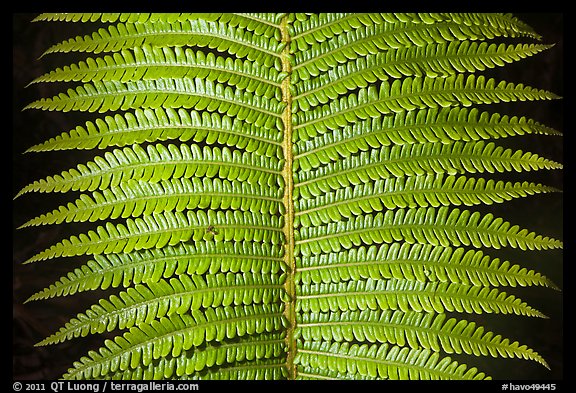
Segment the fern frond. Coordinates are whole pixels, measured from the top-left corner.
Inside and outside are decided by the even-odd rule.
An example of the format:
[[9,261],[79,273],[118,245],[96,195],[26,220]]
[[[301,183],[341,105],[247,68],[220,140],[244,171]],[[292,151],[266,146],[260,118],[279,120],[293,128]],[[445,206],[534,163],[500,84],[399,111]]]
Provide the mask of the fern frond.
[[320,14],[297,14],[293,17],[294,23],[290,25],[293,42],[302,42],[313,43],[320,42],[346,31],[356,28],[363,25],[371,25],[382,22],[386,17],[391,17],[391,14],[357,13],[324,13]]
[[210,17],[219,22],[231,26],[237,26],[243,29],[253,32],[257,35],[262,35],[268,37],[274,37],[278,40],[281,40],[280,25],[283,14],[259,13],[209,13]]
[[79,126],[45,142],[31,147],[25,152],[35,152],[56,150],[106,148],[112,146],[122,146],[148,142],[155,142],[176,139],[182,142],[190,140],[212,144],[223,144],[250,152],[254,152],[260,155],[280,158],[280,133],[235,119],[225,115],[221,116],[217,113],[198,112],[181,109],[177,111],[171,108],[142,109],[138,108],[133,113],[127,112],[122,115],[107,116],[103,119],[98,119],[94,122],[86,122],[85,126]]
[[300,40],[304,37],[306,42],[314,43],[323,41],[328,38],[346,31],[363,26],[370,26],[375,24],[390,23],[432,24],[446,22],[453,22],[469,26],[473,25],[493,28],[492,32],[500,31],[503,36],[515,36],[524,35],[536,38],[540,37],[532,28],[511,14],[495,13],[412,13],[324,13],[320,14],[297,14],[293,17],[294,21],[291,26],[295,41]]
[[298,348],[297,363],[305,367],[316,367],[329,370],[333,372],[344,373],[355,375],[375,377],[379,379],[422,379],[426,380],[433,379],[486,379],[486,376],[475,368],[468,368],[463,364],[459,364],[448,357],[441,358],[437,353],[424,349],[413,349],[385,344],[375,344],[371,345],[363,344],[335,343],[311,341],[302,343]]
[[274,127],[279,120],[282,106],[275,98],[268,99],[240,90],[233,91],[231,87],[225,87],[221,84],[216,84],[196,78],[197,79],[167,79],[145,80],[125,83],[114,81],[98,81],[78,87],[75,91],[71,89],[52,98],[44,98],[28,105],[25,109],[35,108],[45,110],[102,112],[140,108],[182,108],[200,110],[214,111],[232,116],[260,127]]
[[432,108],[405,112],[363,120],[323,134],[308,140],[295,142],[295,165],[304,171],[348,157],[355,153],[385,146],[435,142],[446,144],[459,141],[464,142],[503,138],[511,136],[529,134],[562,135],[557,131],[526,117],[506,116],[495,113],[481,112],[476,108],[450,107],[446,108]]
[[[282,369],[281,356],[284,352],[282,335],[277,333],[263,333],[255,336],[242,337],[237,341],[225,341],[216,345],[208,344],[202,348],[196,348],[192,351],[185,351],[180,357],[164,357],[146,367],[140,367],[136,369],[119,370],[111,374],[111,379],[138,380],[155,380],[168,378],[172,380],[185,379],[216,379],[216,377],[232,379],[254,380],[259,379],[278,379],[283,376]],[[241,363],[248,364],[253,366],[251,370],[249,366],[242,370],[237,365]]]
[[86,164],[80,164],[74,169],[36,181],[22,189],[15,198],[29,192],[48,192],[91,191],[116,186],[129,179],[151,182],[158,182],[164,179],[200,177],[218,177],[222,179],[244,181],[253,184],[279,185],[282,161],[272,157],[259,156],[226,148],[211,147],[205,146],[201,148],[195,144],[165,145],[164,144],[147,145],[145,149],[139,145],[114,150],[96,158]]
[[300,364],[298,367],[298,374],[297,378],[300,380],[378,380],[378,376],[373,376],[353,374],[352,375],[335,371],[330,370],[323,368],[311,367],[307,365]]
[[29,83],[61,89],[27,105],[25,109],[62,112],[80,120],[26,152],[89,150],[90,158],[23,186],[16,198],[32,192],[78,194],[23,221],[22,227],[71,223],[62,240],[31,256],[25,263],[72,258],[80,264],[28,298],[27,302],[64,297],[88,291],[97,299],[77,311],[37,345],[45,346],[101,334],[102,346],[80,358],[63,376],[67,379],[490,379],[466,359],[479,356],[525,359],[550,367],[537,351],[475,323],[477,315],[547,317],[511,290],[520,287],[559,288],[544,274],[512,261],[512,254],[485,250],[505,248],[538,251],[562,249],[562,241],[490,213],[492,205],[539,194],[559,192],[558,185],[529,180],[532,171],[563,169],[562,162],[522,149],[522,140],[530,135],[559,136],[563,133],[528,116],[498,113],[482,105],[559,99],[547,87],[495,79],[487,72],[551,49],[531,27],[509,13],[43,13],[35,21],[73,23],[74,35],[48,48],[41,56],[74,53],[74,63],[58,65]]
[[263,35],[267,37],[274,36],[278,29],[279,19],[282,15],[277,14],[270,16],[270,14],[238,14],[216,13],[43,13],[36,17],[33,21],[95,22],[100,21],[106,23],[122,22],[123,23],[147,23],[168,22],[166,23],[183,22],[198,19],[210,21],[218,21],[233,26],[237,26],[252,31],[258,35]]
[[474,24],[479,26],[488,27],[488,26],[495,27],[505,33],[501,34],[505,37],[520,37],[524,36],[533,38],[537,40],[541,40],[541,37],[533,28],[510,13],[459,13],[455,14],[450,14],[452,19],[457,22],[467,25],[468,24]]
[[295,206],[295,225],[310,226],[315,226],[337,221],[364,213],[380,212],[386,209],[438,206],[460,205],[471,206],[481,204],[490,205],[533,194],[559,191],[550,187],[527,182],[517,183],[489,180],[482,178],[468,178],[464,176],[445,176],[441,174],[434,175],[403,177],[394,177],[339,189],[319,195],[315,195],[315,199],[306,199],[307,195],[302,193],[302,197]]
[[200,19],[187,19],[181,22],[172,22],[158,21],[154,23],[120,23],[116,25],[112,25],[107,29],[101,28],[90,36],[76,37],[52,46],[43,55],[59,52],[69,52],[73,51],[98,53],[118,51],[148,44],[152,46],[194,46],[205,47],[223,52],[227,52],[239,58],[246,58],[251,61],[255,61],[268,67],[275,66],[280,63],[278,52],[279,42],[273,37],[259,36],[248,31],[221,23],[208,21]]
[[450,144],[427,143],[386,146],[360,153],[310,171],[299,171],[295,184],[295,195],[307,198],[320,195],[340,188],[393,177],[414,176],[429,174],[446,174],[453,175],[463,173],[500,173],[510,171],[526,171],[544,169],[562,169],[561,164],[529,152],[515,151],[491,143],[479,142],[457,142]]
[[270,333],[277,331],[283,326],[282,315],[279,305],[270,305],[226,307],[213,309],[208,307],[204,312],[194,311],[189,314],[175,314],[132,328],[122,336],[118,336],[113,340],[106,340],[104,346],[97,351],[91,351],[77,363],[63,376],[67,379],[82,379],[99,378],[107,373],[136,367],[140,363],[144,366],[150,365],[153,361],[169,355],[177,357],[184,351],[213,341],[220,342],[229,339],[266,332]]
[[449,354],[456,353],[464,353],[477,356],[512,357],[534,360],[548,367],[544,359],[536,352],[531,349],[487,331],[482,327],[477,327],[475,322],[470,322],[463,320],[458,321],[454,318],[447,319],[446,314],[419,313],[412,311],[407,312],[387,310],[365,310],[361,311],[348,311],[336,314],[308,313],[302,315],[299,325],[300,334],[305,341],[324,341],[386,343],[418,349],[422,348],[435,351],[443,351]]
[[426,244],[393,242],[389,244],[362,246],[334,253],[327,253],[305,257],[297,258],[298,278],[304,285],[324,283],[336,283],[349,280],[382,279],[397,279],[416,280],[420,282],[436,281],[478,286],[529,286],[536,285],[559,289],[550,279],[540,273],[524,268],[519,265],[491,257],[480,250],[470,250]]
[[280,99],[280,84],[281,76],[274,67],[264,69],[250,61],[234,60],[199,51],[177,47],[173,48],[165,47],[160,48],[144,45],[130,50],[125,50],[99,58],[88,58],[84,61],[57,69],[35,79],[30,83],[67,81],[80,81],[84,82],[107,81],[115,81],[124,82],[142,80],[165,79],[188,79],[199,78],[213,82],[218,81],[261,96]]
[[200,276],[181,275],[168,281],[163,280],[145,285],[136,285],[116,295],[112,295],[108,300],[102,299],[85,312],[79,314],[57,332],[36,345],[43,345],[53,344],[74,338],[118,329],[122,330],[174,314],[181,314],[202,308],[277,303],[280,299],[280,293],[283,287],[283,276],[257,275],[249,273],[239,274],[224,274],[208,275],[204,278]]
[[186,21],[192,19],[209,16],[211,14],[183,13],[43,13],[34,18],[33,22],[44,21],[79,22],[95,22],[100,21],[105,23],[122,22],[136,23],[157,22],[162,21],[170,23],[180,21]]
[[295,98],[304,109],[320,104],[324,104],[342,94],[360,87],[366,87],[371,83],[391,78],[414,77],[445,77],[459,73],[480,71],[513,62],[538,53],[551,47],[550,45],[534,44],[518,44],[514,45],[479,43],[467,41],[454,41],[449,43],[433,44],[422,47],[418,46],[385,51],[359,58],[340,65],[316,77],[295,84],[296,93]]
[[285,368],[285,364],[283,358],[275,358],[273,359],[257,359],[251,362],[239,362],[228,365],[224,365],[215,369],[196,375],[188,376],[184,379],[199,380],[236,380],[240,381],[255,380],[277,380],[284,379],[286,375]]
[[358,26],[352,30],[348,30],[325,41],[321,39],[310,42],[297,42],[299,51],[295,55],[295,65],[293,69],[300,80],[305,80],[315,76],[351,59],[396,49],[414,46],[424,46],[432,44],[460,40],[481,40],[498,36],[518,36],[519,34],[509,27],[502,24],[493,23],[497,17],[493,17],[488,21],[478,17],[476,22],[470,23],[472,19],[465,16],[457,21],[453,14],[447,14],[448,20],[437,23],[416,23],[412,20],[397,23],[385,21],[375,24]]
[[[455,106],[470,106],[474,104],[492,104],[502,102],[534,100],[548,100],[560,98],[556,95],[544,90],[518,84],[508,83],[504,81],[498,82],[491,78],[487,80],[483,75],[477,76],[471,74],[466,77],[461,73],[443,78],[417,77],[408,77],[401,80],[396,78],[392,83],[383,80],[379,88],[372,86],[360,89],[357,94],[350,94],[342,98],[330,97],[334,100],[329,103],[307,111],[300,111],[295,114],[294,124],[295,141],[311,139],[319,134],[371,117],[377,117],[381,114],[388,114],[426,108],[435,108]],[[299,100],[293,102],[298,105]]]
[[462,284],[433,282],[427,283],[403,279],[375,280],[370,279],[353,281],[346,283],[314,284],[301,288],[302,292],[299,296],[299,310],[305,312],[332,312],[349,311],[369,309],[374,310],[400,310],[404,312],[412,311],[428,313],[443,313],[448,312],[471,313],[493,313],[512,314],[545,318],[544,314],[528,305],[520,299],[494,288],[471,286]]
[[217,211],[211,210],[205,212],[201,210],[197,211],[189,210],[185,212],[171,212],[155,213],[134,219],[127,219],[125,224],[115,225],[109,222],[93,231],[66,239],[39,253],[25,262],[28,263],[65,256],[88,255],[116,253],[127,253],[133,250],[160,248],[168,245],[172,246],[182,242],[206,240],[227,241],[255,241],[279,244],[283,242],[282,219],[272,215],[265,215],[248,212]]
[[336,252],[364,244],[368,245],[403,240],[407,242],[447,246],[457,246],[464,245],[478,248],[485,247],[499,248],[508,247],[533,250],[561,248],[563,242],[528,231],[494,216],[490,213],[482,215],[478,212],[441,207],[437,208],[424,208],[391,210],[373,215],[364,215],[350,218],[347,222],[330,223],[323,226],[301,228],[295,239],[296,253],[306,256],[329,252]]
[[48,287],[30,297],[27,301],[31,301],[69,295],[84,291],[122,287],[126,288],[142,283],[155,283],[162,279],[185,274],[192,275],[228,273],[280,274],[282,260],[282,246],[263,243],[246,241],[217,243],[212,240],[182,243],[175,246],[168,246],[158,249],[137,250],[128,253],[97,255],[81,267],[75,269]]
[[282,197],[280,191],[268,188],[255,187],[243,182],[203,178],[204,179],[193,178],[189,179],[180,179],[162,180],[157,183],[149,183],[130,179],[116,186],[105,189],[102,193],[94,192],[91,197],[85,194],[74,202],[31,220],[22,226],[42,225],[66,222],[93,222],[99,220],[134,217],[167,211],[183,211],[189,209],[217,209],[224,210],[228,209],[274,214],[283,212]]

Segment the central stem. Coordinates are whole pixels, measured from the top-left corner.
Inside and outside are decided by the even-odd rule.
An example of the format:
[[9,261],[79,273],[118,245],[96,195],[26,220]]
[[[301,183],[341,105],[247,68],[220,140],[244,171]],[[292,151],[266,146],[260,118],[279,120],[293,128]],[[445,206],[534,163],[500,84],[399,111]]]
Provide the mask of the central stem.
[[287,354],[286,366],[289,379],[296,379],[296,369],[294,362],[296,351],[296,343],[294,337],[294,333],[296,325],[295,303],[296,299],[295,276],[296,270],[294,254],[294,215],[293,192],[293,169],[292,134],[293,130],[292,121],[292,97],[290,89],[290,83],[292,68],[290,52],[290,36],[288,30],[288,18],[286,14],[281,21],[281,37],[284,47],[281,54],[282,70],[287,75],[282,82],[281,88],[282,92],[282,100],[286,105],[282,115],[282,119],[284,127],[284,136],[282,145],[285,162],[283,173],[285,184],[283,201],[286,209],[284,231],[286,242],[284,260],[287,271],[285,286],[287,296],[284,314],[288,322],[286,338]]

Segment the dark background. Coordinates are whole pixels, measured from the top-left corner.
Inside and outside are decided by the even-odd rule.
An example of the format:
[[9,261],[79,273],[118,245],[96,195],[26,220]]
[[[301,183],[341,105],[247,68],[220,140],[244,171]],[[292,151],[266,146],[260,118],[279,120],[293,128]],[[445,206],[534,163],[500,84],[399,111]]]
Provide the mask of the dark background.
[[[93,336],[48,347],[33,347],[36,343],[54,332],[93,302],[97,292],[23,304],[27,298],[83,262],[72,258],[27,265],[21,262],[73,233],[66,225],[61,225],[15,230],[25,221],[71,200],[70,196],[31,194],[12,201],[13,265],[12,295],[13,299],[13,380],[38,379],[56,379],[70,366],[70,362],[84,356],[89,348],[98,348],[102,342],[102,337]],[[13,52],[12,56],[13,70],[12,192],[6,199],[11,199],[23,187],[33,181],[59,172],[86,160],[91,154],[87,152],[22,153],[29,147],[85,122],[86,118],[73,113],[22,111],[23,106],[41,97],[49,97],[61,91],[61,84],[39,84],[25,87],[32,79],[57,67],[69,64],[69,55],[47,56],[38,60],[43,51],[55,43],[85,32],[86,25],[59,23],[29,23],[36,14],[12,14]],[[513,294],[550,317],[546,320],[511,315],[501,319],[493,315],[470,316],[488,329],[527,345],[541,354],[551,365],[550,371],[532,361],[490,358],[466,359],[467,364],[476,366],[496,379],[562,379],[564,370],[563,297],[570,289],[563,286],[563,251],[551,251],[531,253],[514,250],[508,254],[504,250],[502,257],[548,276],[562,289],[562,293],[546,288],[506,288],[507,292]],[[542,35],[544,43],[556,43],[555,47],[538,55],[490,72],[496,78],[549,90],[563,97],[564,18],[562,13],[526,13],[517,15]],[[509,203],[491,206],[490,211],[526,228],[538,228],[537,232],[563,240],[563,194],[548,194],[519,199]],[[523,115],[564,132],[563,109],[570,97],[558,101],[502,105],[497,109],[490,107],[488,111]],[[530,136],[519,145],[516,140],[511,144],[563,163],[563,138]],[[532,181],[537,181],[569,191],[570,184],[564,186],[563,173],[570,167],[567,161],[565,171],[543,171],[521,175]]]

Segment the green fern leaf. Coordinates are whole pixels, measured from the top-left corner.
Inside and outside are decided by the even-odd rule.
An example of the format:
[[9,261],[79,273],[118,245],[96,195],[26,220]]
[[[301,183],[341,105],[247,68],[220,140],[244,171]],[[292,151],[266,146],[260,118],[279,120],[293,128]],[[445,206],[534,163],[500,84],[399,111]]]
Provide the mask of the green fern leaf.
[[296,84],[296,99],[300,100],[304,98],[307,103],[324,104],[343,93],[356,87],[366,87],[369,83],[379,80],[387,80],[391,78],[401,78],[407,76],[415,76],[446,77],[457,73],[481,71],[525,58],[549,48],[549,46],[533,44],[501,45],[463,41],[451,41],[453,42],[421,47],[417,46],[401,48],[397,50],[390,50],[359,58],[352,62],[337,66],[329,72],[310,79],[301,81]]
[[201,51],[194,52],[180,47],[170,48],[159,48],[144,45],[131,50],[124,50],[111,56],[105,56],[101,58],[89,58],[84,62],[58,69],[36,79],[32,83],[44,82],[73,81],[91,82],[100,81],[112,81],[125,82],[143,80],[172,79],[189,79],[200,78],[204,80],[223,82],[241,89],[270,99],[278,92],[279,82],[279,75],[275,68],[264,70],[249,61],[232,61],[231,58],[217,57],[212,53],[206,55]]
[[278,212],[283,212],[283,208],[281,195],[266,194],[266,191],[273,192],[273,188],[265,190],[245,183],[223,180],[215,178],[211,181],[205,177],[202,181],[197,178],[164,180],[157,183],[140,182],[131,180],[123,182],[117,187],[106,188],[103,193],[94,192],[91,197],[83,194],[77,201],[59,209],[32,220],[22,226],[50,224],[65,222],[76,222],[135,217],[168,211],[175,211],[179,212],[190,209],[227,209],[257,212],[264,214],[274,214]]
[[[351,94],[342,99],[334,97],[328,97],[334,100],[328,104],[309,110],[305,107],[299,112],[294,120],[295,141],[302,139],[307,140],[329,130],[338,128],[354,122],[383,114],[389,114],[426,108],[437,108],[461,105],[466,107],[476,104],[490,104],[513,101],[540,100],[555,99],[559,97],[552,93],[530,87],[526,87],[521,84],[516,85],[502,81],[497,84],[494,79],[485,80],[483,76],[476,77],[472,74],[466,78],[461,74],[444,78],[415,77],[391,82],[383,81],[379,90],[375,88],[360,89],[359,94]],[[417,95],[413,95],[413,91],[418,91]]]
[[[142,13],[138,14],[130,13],[43,13],[36,17],[33,21],[54,21],[77,22],[94,22],[98,21],[112,23],[118,21],[122,22],[139,23],[164,21],[168,22],[185,21],[200,15],[193,13]],[[208,14],[201,15],[205,18]]]
[[296,255],[310,256],[328,252],[336,252],[356,246],[404,240],[410,243],[417,243],[448,246],[470,245],[477,248],[484,247],[516,247],[525,250],[562,248],[562,242],[522,229],[490,214],[482,216],[479,212],[472,213],[468,210],[450,209],[444,206],[439,208],[426,208],[387,210],[384,214],[355,216],[346,222],[332,223],[316,227],[303,227],[296,238]]
[[[74,370],[70,370],[66,377],[70,379],[100,378],[102,372],[121,370],[132,368],[141,362],[145,366],[149,365],[152,361],[169,355],[178,357],[182,352],[212,341],[220,342],[229,339],[266,332],[271,332],[279,330],[283,324],[278,305],[269,306],[209,308],[203,314],[199,311],[180,315],[176,314],[132,328],[122,336],[114,340],[106,340],[106,347],[102,347],[98,353],[93,351],[89,354],[90,358],[83,358],[81,363],[77,363]],[[224,326],[218,330],[218,326]]]
[[[329,344],[324,342],[312,342],[300,348],[297,361],[305,367],[320,367],[341,373],[358,374],[362,376],[369,376],[383,379],[485,379],[484,375],[473,368],[468,369],[447,357],[440,359],[436,353],[423,349],[418,350],[391,346],[387,344],[377,345],[358,344],[338,343]],[[398,363],[410,365],[407,367],[398,367]]]
[[119,253],[127,253],[133,250],[156,248],[161,248],[167,245],[173,246],[183,242],[215,239],[217,241],[255,241],[276,244],[283,244],[282,221],[275,216],[267,215],[258,215],[250,212],[233,214],[230,210],[226,212],[209,210],[206,214],[201,210],[196,213],[190,209],[186,214],[179,212],[154,213],[140,218],[126,220],[126,225],[121,224],[115,225],[108,223],[104,226],[100,226],[94,231],[72,237],[56,244],[25,262],[28,263],[65,256]]
[[[397,145],[375,149],[355,155],[321,167],[315,170],[301,171],[295,185],[295,194],[307,198],[325,193],[338,188],[365,183],[370,180],[386,179],[392,177],[411,176],[446,173],[452,175],[460,173],[487,173],[509,172],[514,170],[518,172],[543,169],[558,169],[563,168],[561,164],[528,152],[523,152],[519,150],[505,149],[492,143],[487,144],[482,141],[476,142],[445,144],[428,143]],[[459,160],[449,159],[449,155],[457,156]]]
[[97,147],[101,149],[111,146],[121,146],[175,139],[185,142],[191,139],[195,142],[204,142],[208,144],[221,144],[242,148],[249,152],[255,152],[267,157],[280,157],[280,147],[279,134],[247,123],[213,113],[180,110],[176,111],[169,108],[158,108],[154,109],[136,109],[134,113],[128,112],[123,115],[108,116],[103,119],[98,119],[94,122],[87,122],[85,127],[79,126],[69,132],[64,133],[41,144],[31,147],[28,152],[75,149],[92,149]]
[[371,309],[384,310],[400,310],[406,312],[413,310],[417,312],[438,313],[452,312],[469,313],[509,313],[530,316],[544,317],[544,315],[526,304],[519,299],[498,290],[459,284],[433,283],[420,283],[415,281],[391,279],[386,281],[379,281],[369,279],[350,283],[310,285],[302,289],[303,293],[299,296],[301,312],[330,312],[335,313],[342,311]]
[[449,247],[394,242],[395,243],[367,247],[363,246],[336,253],[326,253],[305,258],[297,258],[298,278],[303,284],[336,283],[349,280],[382,279],[403,279],[423,282],[436,281],[488,287],[539,285],[559,289],[554,283],[541,274],[496,258],[492,258],[479,250],[466,250],[462,248],[453,249]]
[[282,370],[281,355],[283,355],[283,344],[284,340],[279,333],[268,334],[263,333],[258,336],[243,338],[237,342],[225,342],[214,345],[208,344],[202,348],[195,349],[192,353],[184,352],[181,356],[174,358],[161,358],[157,363],[134,370],[124,370],[111,373],[112,379],[138,380],[143,379],[147,380],[168,378],[172,380],[185,379],[241,379],[245,380],[264,379],[278,379],[282,377]]
[[102,81],[84,85],[74,91],[70,88],[66,94],[62,93],[58,96],[29,104],[25,109],[33,108],[46,110],[102,112],[132,109],[140,107],[153,109],[158,107],[175,108],[193,108],[199,110],[217,111],[223,113],[236,116],[240,120],[260,126],[270,127],[278,121],[281,106],[274,98],[270,100],[237,90],[233,92],[231,88],[209,82],[204,83],[199,79],[160,79],[153,81],[143,81],[122,83]]
[[341,221],[343,217],[348,218],[362,214],[397,208],[460,205],[470,206],[480,204],[490,204],[536,193],[555,191],[551,187],[526,183],[518,183],[514,184],[487,180],[462,177],[449,176],[444,179],[444,175],[429,175],[427,176],[394,177],[350,187],[342,188],[319,195],[315,195],[314,199],[301,199],[299,204],[295,206],[295,224],[305,227],[320,225],[335,221]]
[[279,274],[282,260],[281,247],[265,243],[251,242],[236,242],[216,243],[212,240],[194,242],[194,244],[181,243],[176,246],[166,246],[160,249],[150,249],[133,251],[129,253],[96,255],[84,265],[67,274],[54,284],[30,297],[28,301],[71,295],[75,293],[90,290],[114,288],[120,286],[127,288],[134,284],[158,282],[162,278],[169,278],[176,275],[189,274],[201,275],[208,272],[212,274],[220,272],[244,273]]
[[481,113],[475,108],[469,109],[457,107],[453,108],[429,109],[399,113],[392,116],[379,117],[359,122],[309,140],[295,143],[295,163],[305,171],[349,156],[360,151],[365,151],[382,146],[401,145],[431,142],[441,142],[445,144],[460,141],[466,142],[490,139],[496,139],[519,135],[532,134],[559,135],[559,133],[530,119],[504,116],[497,114]]
[[511,316],[546,318],[545,314],[512,292],[519,287],[560,290],[555,277],[519,261],[525,255],[558,255],[564,244],[537,221],[520,225],[506,207],[531,199],[554,200],[562,195],[558,182],[549,184],[539,174],[564,168],[558,157],[543,148],[534,152],[529,138],[555,139],[563,133],[535,117],[513,113],[519,108],[561,98],[540,81],[533,86],[506,74],[506,66],[557,48],[516,16],[497,13],[43,13],[33,20],[74,26],[75,35],[49,46],[41,57],[67,55],[74,60],[35,77],[27,86],[47,94],[25,106],[24,117],[34,110],[63,113],[80,124],[64,125],[25,152],[73,155],[75,150],[85,150],[81,163],[73,163],[51,175],[27,181],[15,198],[38,192],[48,201],[61,192],[63,202],[22,220],[27,231],[67,226],[60,239],[25,258],[25,263],[74,259],[80,263],[26,299],[27,306],[88,291],[96,298],[36,345],[78,344],[90,335],[103,335],[103,343],[73,363],[63,379],[491,379],[490,373],[477,369],[476,357],[528,360],[549,369],[547,355],[480,324],[477,315],[490,314],[504,323]]
[[123,181],[130,179],[153,182],[171,178],[185,178],[205,176],[231,180],[246,181],[251,184],[277,184],[280,180],[281,160],[239,153],[235,150],[203,147],[202,149],[197,145],[182,144],[178,146],[171,144],[167,146],[158,144],[147,146],[145,151],[140,145],[134,145],[130,148],[119,149],[107,153],[103,156],[69,171],[65,171],[58,175],[37,181],[23,188],[16,197],[28,192],[45,192],[90,191],[119,185]]
[[272,66],[280,60],[276,51],[279,44],[275,39],[250,33],[225,24],[197,19],[184,18],[182,22],[163,21],[159,20],[152,23],[120,23],[116,25],[112,25],[107,29],[101,28],[91,36],[77,37],[53,46],[46,51],[44,55],[52,53],[76,51],[97,53],[115,51],[145,45],[194,46],[214,48],[220,51],[228,51],[238,57],[262,63],[266,66]]
[[[496,36],[516,36],[523,33],[530,34],[530,30],[504,15],[505,23],[497,23],[498,16],[476,15],[470,17],[466,15],[457,16],[448,14],[444,17],[440,17],[441,23],[429,19],[424,22],[418,17],[414,18],[396,18],[379,23],[363,24],[333,38],[329,40],[315,39],[310,47],[308,43],[299,45],[294,68],[299,79],[307,79],[331,68],[350,59],[392,49],[413,46],[422,46],[456,40],[470,40],[492,38]],[[303,28],[312,30],[313,26],[310,21],[306,21]],[[297,36],[295,43],[300,43]]]
[[102,300],[84,313],[79,314],[55,334],[42,341],[38,345],[54,344],[75,337],[119,329],[124,329],[145,323],[149,323],[155,319],[208,307],[221,307],[256,304],[260,303],[269,304],[279,301],[282,282],[274,282],[274,276],[258,276],[251,274],[238,275],[230,273],[226,275],[222,274],[210,275],[203,278],[199,276],[173,278],[169,281],[162,280],[147,285],[137,285],[106,300]]
[[387,343],[403,346],[409,346],[414,349],[423,348],[437,351],[443,350],[449,353],[461,353],[474,354],[478,356],[484,355],[525,358],[537,361],[548,367],[543,358],[532,350],[515,342],[511,344],[508,340],[489,332],[485,332],[482,327],[477,328],[475,322],[459,321],[453,318],[446,320],[446,314],[419,313],[411,311],[407,312],[387,310],[382,311],[365,310],[361,311],[349,311],[338,314],[321,314],[313,313],[303,314],[300,326],[300,333],[305,341],[333,340],[337,342],[352,341]]

